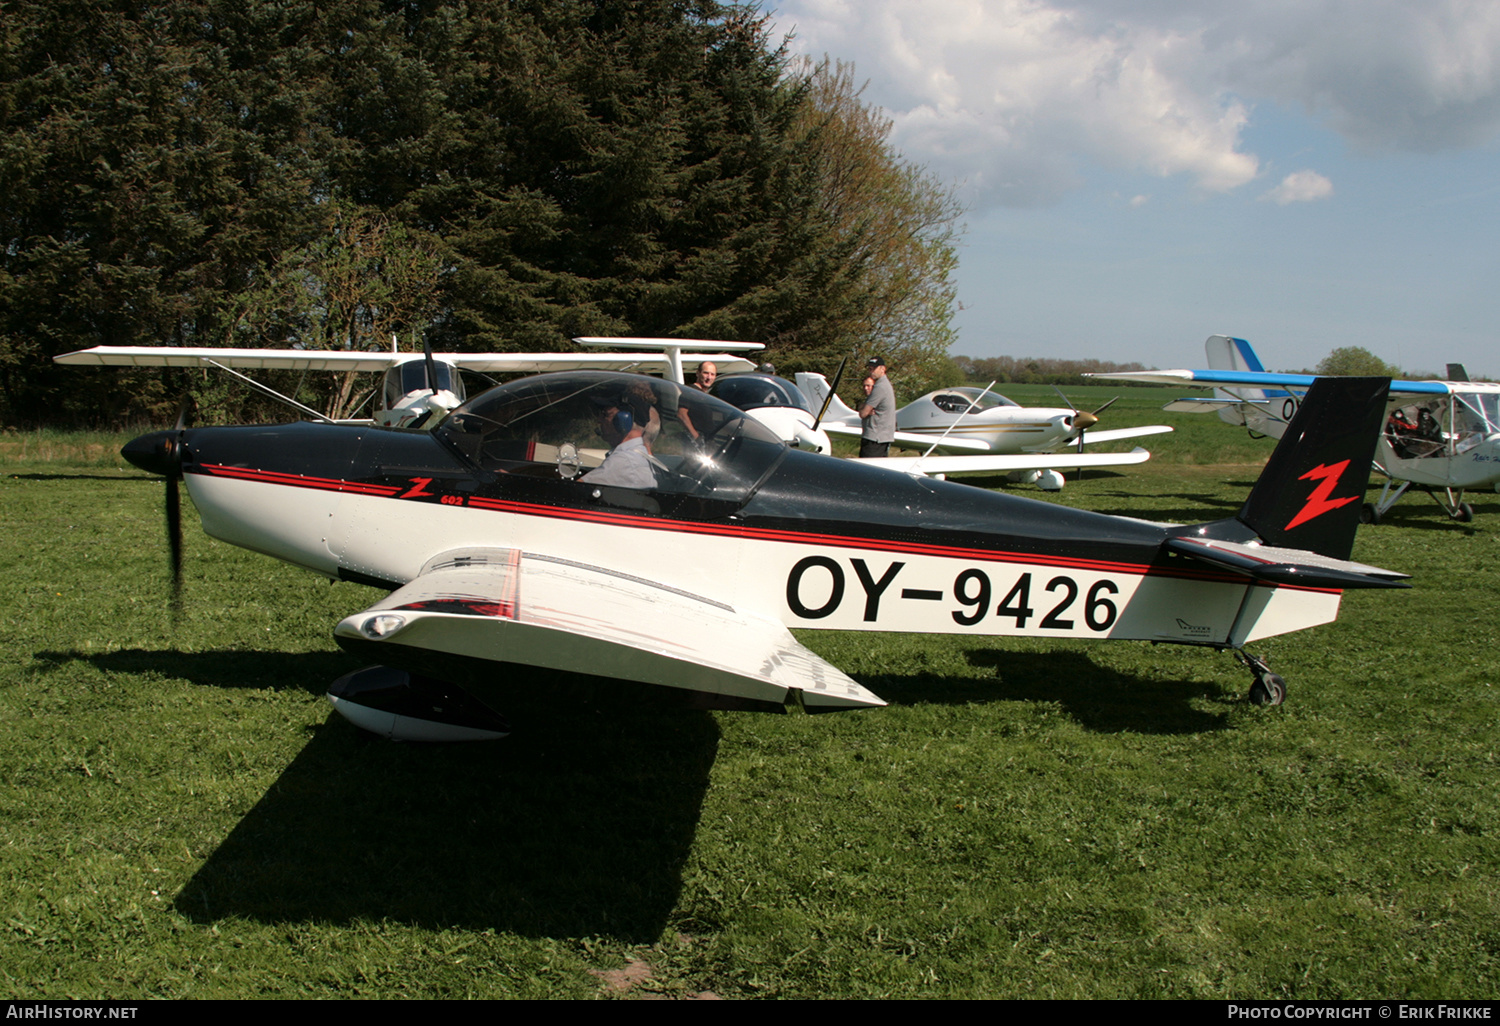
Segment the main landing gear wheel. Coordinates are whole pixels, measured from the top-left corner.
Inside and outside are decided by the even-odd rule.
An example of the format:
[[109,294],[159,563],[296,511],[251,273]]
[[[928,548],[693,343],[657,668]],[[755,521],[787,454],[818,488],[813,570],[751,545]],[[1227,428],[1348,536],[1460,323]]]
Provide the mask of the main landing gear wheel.
[[1474,512],[1472,506],[1466,502],[1459,504],[1455,511],[1451,515],[1452,519],[1461,523],[1468,523],[1472,521],[1474,516]]
[[1255,678],[1250,689],[1248,697],[1252,704],[1264,706],[1278,706],[1283,703],[1286,695],[1286,685],[1284,679],[1271,671],[1263,659],[1243,652],[1236,652],[1236,658],[1245,665],[1250,668]]
[[1361,523],[1369,525],[1378,525],[1381,519],[1380,512],[1374,504],[1366,503],[1362,506],[1361,513]]

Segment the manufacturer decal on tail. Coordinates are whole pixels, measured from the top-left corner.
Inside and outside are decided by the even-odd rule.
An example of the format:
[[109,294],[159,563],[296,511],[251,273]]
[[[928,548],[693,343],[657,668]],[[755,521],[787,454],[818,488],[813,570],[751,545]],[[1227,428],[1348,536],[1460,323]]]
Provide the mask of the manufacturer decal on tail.
[[1307,550],[1341,560],[1349,558],[1384,414],[1390,378],[1320,378],[1312,385],[1237,518],[1270,545]]

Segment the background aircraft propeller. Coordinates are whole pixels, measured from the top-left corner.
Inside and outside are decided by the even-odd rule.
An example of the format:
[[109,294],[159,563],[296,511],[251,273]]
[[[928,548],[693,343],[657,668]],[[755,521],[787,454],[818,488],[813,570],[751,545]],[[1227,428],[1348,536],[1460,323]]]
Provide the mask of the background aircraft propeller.
[[1073,411],[1073,426],[1077,432],[1076,437],[1077,450],[1081,453],[1084,447],[1086,430],[1099,422],[1099,414],[1117,401],[1119,396],[1114,397],[1090,413],[1082,411],[1070,401],[1058,386],[1053,385],[1054,390],[1062,399],[1065,405]]

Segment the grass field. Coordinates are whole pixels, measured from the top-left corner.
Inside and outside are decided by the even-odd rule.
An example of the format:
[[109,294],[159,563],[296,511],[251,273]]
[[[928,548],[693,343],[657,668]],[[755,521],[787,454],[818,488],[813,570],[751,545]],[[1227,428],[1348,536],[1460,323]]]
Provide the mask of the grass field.
[[[875,997],[1495,998],[1500,991],[1500,698],[1497,694],[1500,500],[1478,494],[1472,525],[1450,524],[1424,496],[1405,500],[1381,527],[1362,529],[1354,558],[1414,574],[1413,591],[1350,593],[1337,623],[1259,645],[1290,686],[1287,705],[1267,710],[1244,700],[1250,677],[1228,654],[1165,646],[804,633],[803,641],[893,703],[886,710],[817,717],[620,710],[589,701],[547,702],[544,675],[509,740],[481,746],[403,746],[366,737],[332,713],[321,691],[355,663],[332,643],[331,625],[377,594],[354,584],[333,584],[208,539],[189,520],[185,613],[169,613],[159,482],[121,465],[114,436],[0,436],[0,545],[9,577],[0,625],[0,989],[7,997],[606,997],[610,996]],[[1235,510],[1270,448],[1207,418],[1160,417],[1163,392],[1134,389],[1109,412],[1106,427],[1166,418],[1180,433],[1147,442],[1158,458],[1126,474],[1094,473],[1052,501],[1179,523],[1221,517]],[[1081,405],[1096,405],[1094,389],[1067,390]]]

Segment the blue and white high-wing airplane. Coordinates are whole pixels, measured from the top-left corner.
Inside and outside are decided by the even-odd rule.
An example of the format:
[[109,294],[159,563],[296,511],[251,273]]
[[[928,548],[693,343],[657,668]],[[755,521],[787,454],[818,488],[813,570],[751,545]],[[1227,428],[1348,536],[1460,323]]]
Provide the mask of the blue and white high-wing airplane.
[[[1366,523],[1377,523],[1410,487],[1429,492],[1452,520],[1467,522],[1473,519],[1473,507],[1462,499],[1466,490],[1481,488],[1500,490],[1500,384],[1467,381],[1392,381],[1386,418],[1373,466],[1388,478],[1378,502],[1364,504],[1363,515]],[[1189,382],[1217,386],[1213,399],[1178,399],[1163,408],[1174,412],[1215,412],[1228,423],[1244,427],[1253,434],[1281,438],[1315,376],[1266,372],[1247,340],[1216,334],[1206,340],[1209,368],[1090,375],[1099,378],[1172,384]]]

